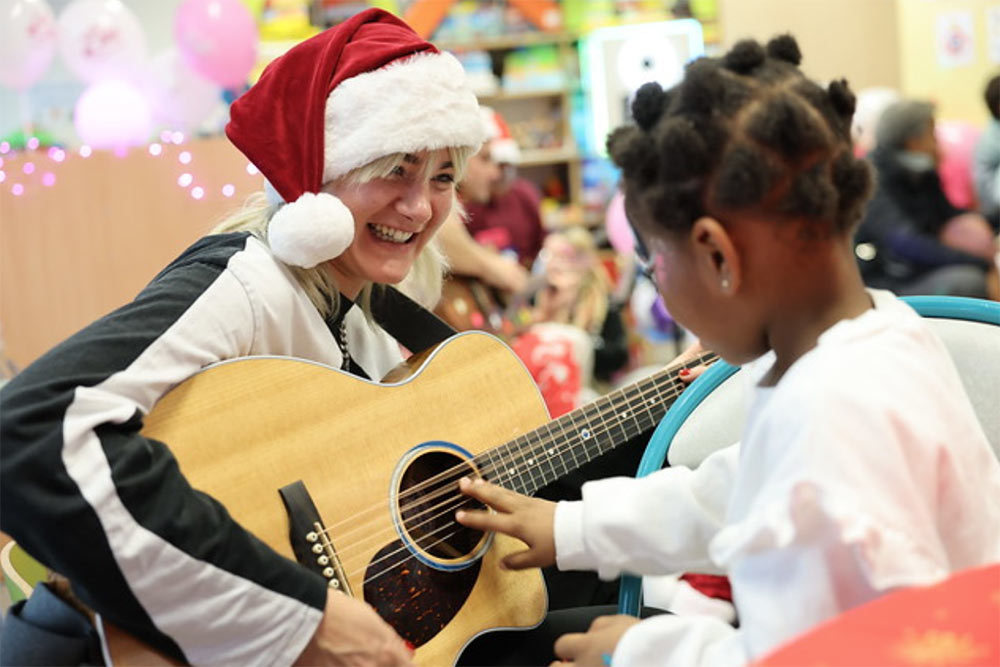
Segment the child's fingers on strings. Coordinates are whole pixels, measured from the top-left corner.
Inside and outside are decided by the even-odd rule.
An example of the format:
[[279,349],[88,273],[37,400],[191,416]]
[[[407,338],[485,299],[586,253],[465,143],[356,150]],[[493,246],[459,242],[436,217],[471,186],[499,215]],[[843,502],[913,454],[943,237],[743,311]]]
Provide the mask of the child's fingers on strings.
[[520,496],[516,493],[485,481],[481,478],[471,479],[464,476],[459,482],[459,488],[461,492],[490,506],[500,512],[508,512],[512,511],[517,500]]

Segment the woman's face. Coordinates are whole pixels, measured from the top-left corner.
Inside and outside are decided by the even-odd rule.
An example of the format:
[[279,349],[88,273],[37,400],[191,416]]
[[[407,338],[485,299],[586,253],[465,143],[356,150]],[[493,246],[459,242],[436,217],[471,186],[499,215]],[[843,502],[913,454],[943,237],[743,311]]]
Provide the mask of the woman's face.
[[344,253],[329,262],[328,266],[343,293],[353,299],[367,282],[394,284],[404,279],[417,257],[449,214],[454,198],[455,168],[446,149],[409,154],[392,175],[362,183],[334,181],[324,186],[322,190],[337,196],[352,212],[355,222],[355,239]]

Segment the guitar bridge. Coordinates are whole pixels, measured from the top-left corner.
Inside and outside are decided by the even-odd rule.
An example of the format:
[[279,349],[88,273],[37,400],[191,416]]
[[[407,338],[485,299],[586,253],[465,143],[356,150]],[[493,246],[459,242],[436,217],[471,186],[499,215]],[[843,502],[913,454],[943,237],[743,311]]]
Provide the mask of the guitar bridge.
[[300,480],[279,489],[289,520],[289,539],[297,561],[305,567],[324,577],[332,588],[352,595],[347,577],[337,556],[333,543],[311,498],[303,482]]

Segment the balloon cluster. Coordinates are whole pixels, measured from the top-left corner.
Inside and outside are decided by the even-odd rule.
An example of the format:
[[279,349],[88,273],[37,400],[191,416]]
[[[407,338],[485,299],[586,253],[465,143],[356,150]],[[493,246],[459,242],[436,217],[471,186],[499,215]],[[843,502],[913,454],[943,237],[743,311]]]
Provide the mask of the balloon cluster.
[[81,141],[96,148],[116,148],[145,143],[156,126],[177,130],[195,129],[222,101],[224,89],[239,88],[245,81],[256,61],[258,36],[253,16],[240,0],[185,0],[177,7],[173,28],[175,46],[150,58],[144,31],[136,15],[120,0],[72,0],[56,18],[47,0],[0,0],[0,85],[23,92],[39,81],[48,69],[57,50],[68,69],[87,86],[74,109],[74,124]]

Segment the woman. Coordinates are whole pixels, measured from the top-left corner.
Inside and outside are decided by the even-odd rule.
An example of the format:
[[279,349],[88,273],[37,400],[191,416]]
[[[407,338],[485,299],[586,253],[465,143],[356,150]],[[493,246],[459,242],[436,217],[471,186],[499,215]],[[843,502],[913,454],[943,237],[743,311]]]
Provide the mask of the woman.
[[216,500],[192,489],[179,471],[168,445],[140,435],[144,416],[165,392],[209,364],[255,354],[301,357],[377,379],[401,360],[398,343],[372,319],[370,305],[381,284],[397,283],[413,271],[425,290],[440,289],[440,267],[432,237],[451,209],[465,160],[484,140],[476,100],[457,61],[420,38],[403,22],[380,10],[368,10],[296,46],[266,68],[258,83],[232,105],[227,137],[260,169],[282,204],[254,203],[177,258],[131,303],[106,316],[56,347],[4,387],[2,394],[2,528],[31,553],[73,582],[77,596],[108,620],[172,656],[195,663],[342,664],[349,661],[406,664],[410,654],[400,637],[363,602],[327,590],[327,581],[284,558],[239,526]]

